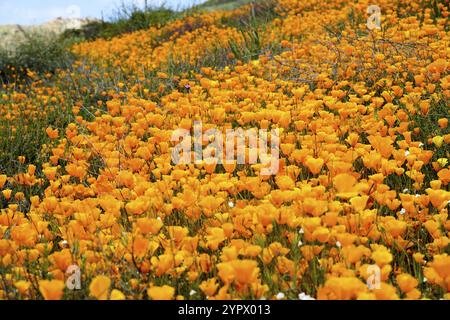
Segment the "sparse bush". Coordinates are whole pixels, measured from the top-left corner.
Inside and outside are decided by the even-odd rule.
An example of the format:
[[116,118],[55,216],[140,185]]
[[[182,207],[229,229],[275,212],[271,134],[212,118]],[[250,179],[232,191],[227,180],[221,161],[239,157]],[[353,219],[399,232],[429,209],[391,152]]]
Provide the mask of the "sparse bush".
[[177,17],[179,13],[164,7],[148,7],[144,9],[141,9],[135,6],[131,6],[121,5],[116,11],[110,21],[93,21],[85,25],[79,30],[68,30],[61,36],[64,38],[73,37],[80,38],[84,40],[94,40],[98,38],[102,38],[109,39],[119,35],[145,29],[154,26],[161,26]]

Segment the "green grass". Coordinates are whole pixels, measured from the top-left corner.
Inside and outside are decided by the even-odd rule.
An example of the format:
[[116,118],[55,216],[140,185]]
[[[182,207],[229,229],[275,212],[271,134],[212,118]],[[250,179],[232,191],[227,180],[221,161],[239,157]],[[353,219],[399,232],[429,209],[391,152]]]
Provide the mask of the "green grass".
[[181,13],[163,7],[159,7],[143,9],[133,6],[128,6],[122,5],[117,11],[110,21],[93,21],[85,25],[79,30],[67,30],[61,37],[66,38],[70,37],[82,40],[94,40],[100,38],[110,39],[125,33],[129,33],[149,28],[153,26],[161,26],[179,17]]

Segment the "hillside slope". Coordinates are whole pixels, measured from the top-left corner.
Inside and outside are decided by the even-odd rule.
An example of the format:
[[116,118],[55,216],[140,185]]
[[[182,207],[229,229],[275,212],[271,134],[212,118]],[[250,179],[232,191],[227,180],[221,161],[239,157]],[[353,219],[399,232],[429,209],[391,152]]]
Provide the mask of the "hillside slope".
[[[23,25],[0,25],[0,37],[2,40],[0,43],[0,49],[13,50],[21,43],[27,40],[27,37],[39,36],[47,37],[51,40],[55,39],[55,37],[62,34],[67,30],[81,30],[84,26],[100,21],[92,18],[85,18],[81,19],[75,18],[66,19],[62,18],[58,18],[48,22],[38,25],[27,26]],[[252,0],[210,0],[201,5],[195,7],[195,9],[210,11],[225,10],[231,10],[248,3]]]

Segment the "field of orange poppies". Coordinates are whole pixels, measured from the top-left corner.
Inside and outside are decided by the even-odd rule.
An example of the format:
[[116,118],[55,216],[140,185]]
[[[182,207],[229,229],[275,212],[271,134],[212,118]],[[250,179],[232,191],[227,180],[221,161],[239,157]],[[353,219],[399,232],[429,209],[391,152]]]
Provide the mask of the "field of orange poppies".
[[[150,299],[154,300],[187,299],[450,299],[450,183],[449,155],[450,41],[448,0],[379,0],[381,28],[367,28],[369,0],[264,0],[229,11],[198,12],[157,27],[116,37],[75,44],[69,49],[77,57],[71,66],[50,74],[38,74],[29,69],[27,79],[4,82],[0,90],[0,299]],[[262,175],[262,164],[196,162],[176,165],[170,155],[177,144],[170,139],[175,129],[193,130],[194,122],[202,122],[203,131],[213,128],[222,131],[232,128],[279,129],[279,169],[275,175]],[[244,149],[247,159],[253,149]]]

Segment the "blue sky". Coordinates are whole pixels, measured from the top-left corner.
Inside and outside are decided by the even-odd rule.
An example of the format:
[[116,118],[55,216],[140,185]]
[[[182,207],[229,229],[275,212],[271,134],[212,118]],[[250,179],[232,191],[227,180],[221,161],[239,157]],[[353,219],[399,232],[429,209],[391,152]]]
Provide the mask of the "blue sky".
[[[92,17],[101,18],[103,12],[103,17],[108,18],[114,10],[123,2],[127,4],[135,4],[143,6],[144,0],[0,0],[0,25],[9,24],[24,24],[26,25],[43,23],[58,17]],[[195,3],[201,3],[205,0],[148,0],[148,5],[158,5],[165,3],[168,7],[177,8],[188,7]]]

